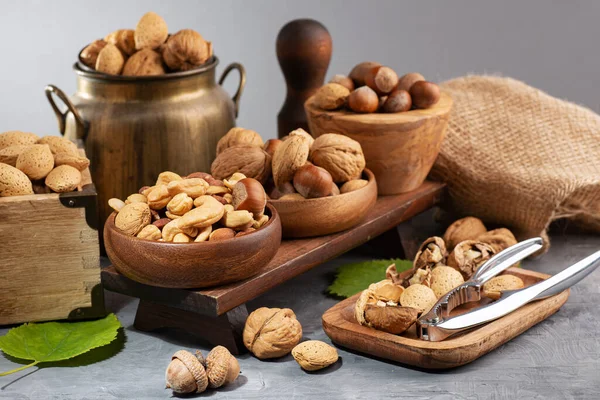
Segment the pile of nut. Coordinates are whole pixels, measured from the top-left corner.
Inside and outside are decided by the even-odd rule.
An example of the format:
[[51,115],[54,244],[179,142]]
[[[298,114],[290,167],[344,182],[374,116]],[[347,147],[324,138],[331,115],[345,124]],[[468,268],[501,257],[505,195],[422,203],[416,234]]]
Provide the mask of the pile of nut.
[[81,188],[82,178],[82,172],[86,170],[90,163],[89,159],[80,155],[76,145],[64,137],[52,136],[40,137],[32,133],[17,131],[0,132],[0,197],[39,194],[55,192],[60,193],[73,191]]
[[251,313],[246,321],[243,333],[243,341],[246,348],[258,358],[262,360],[282,357],[290,353],[300,366],[307,371],[316,371],[327,367],[335,363],[338,359],[338,354],[335,348],[321,341],[311,340],[299,343],[302,337],[302,327],[295,314],[291,309],[269,308],[261,307]]
[[[423,242],[414,260],[413,267],[407,277],[401,278],[393,264],[386,271],[386,280],[372,284],[362,292],[355,306],[355,318],[359,324],[395,334],[402,333],[412,326],[420,315],[428,312],[438,299],[470,278],[478,268],[495,254],[517,243],[511,231],[505,228],[501,228],[488,231],[482,221],[474,217],[467,217],[456,221],[448,227],[443,237],[431,237]],[[523,288],[525,283],[518,277],[507,273],[491,279],[483,285],[483,296],[496,300],[500,297],[502,291]]]
[[116,211],[115,226],[125,234],[143,239],[168,242],[183,243],[224,240],[249,234],[261,228],[269,221],[269,217],[265,212],[267,197],[263,187],[256,179],[248,178],[242,173],[237,172],[223,180],[216,179],[208,173],[196,172],[184,177],[168,171],[160,174],[154,186],[141,188],[138,193],[132,194],[124,201],[114,198],[108,201],[109,206]]
[[162,75],[168,72],[186,71],[203,65],[213,56],[212,42],[207,42],[199,33],[191,29],[184,29],[170,36],[167,25],[162,17],[152,12],[147,12],[139,21],[135,29],[119,29],[107,35],[104,39],[95,41],[84,48],[79,57],[81,62],[87,66],[99,72],[115,75],[140,76]]
[[317,91],[314,97],[315,105],[324,110],[337,110],[345,107],[356,113],[373,113],[377,112],[388,113],[404,112],[413,109],[426,109],[436,104],[440,98],[440,89],[435,83],[429,82],[419,73],[409,73],[399,77],[393,69],[375,62],[363,62],[358,64],[353,68],[348,76],[340,74],[333,76],[331,80]]
[[280,140],[272,139],[265,143],[257,132],[247,129],[237,127],[231,129],[217,144],[217,156],[211,167],[211,174],[219,180],[235,171],[239,171],[262,182],[270,199],[277,200],[301,200],[342,194],[363,188],[368,182],[362,175],[366,164],[362,149],[359,143],[349,137],[338,134],[324,134],[315,139],[303,129],[296,129]]
[[179,350],[174,354],[165,374],[166,382],[166,388],[171,389],[175,393],[179,394],[200,393],[205,391],[209,387],[215,389],[231,383],[235,381],[239,375],[240,371],[240,367],[236,358],[230,353],[228,349],[222,346],[215,346],[208,354],[205,359],[203,354],[198,350],[193,354],[185,350]]

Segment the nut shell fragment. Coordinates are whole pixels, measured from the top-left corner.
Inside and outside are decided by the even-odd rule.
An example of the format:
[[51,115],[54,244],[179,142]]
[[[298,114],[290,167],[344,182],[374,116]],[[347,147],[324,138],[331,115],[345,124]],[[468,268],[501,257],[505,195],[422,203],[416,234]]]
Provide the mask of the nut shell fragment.
[[316,371],[327,367],[335,363],[338,359],[338,354],[335,348],[321,341],[314,340],[310,340],[299,344],[292,349],[292,355],[298,364],[306,371]]
[[458,243],[447,259],[447,265],[459,271],[465,279],[469,279],[481,265],[492,257],[496,253],[490,245],[480,242],[472,240],[465,240],[465,241]]
[[441,237],[434,236],[427,239],[420,246],[414,260],[414,268],[416,269],[428,267],[433,268],[438,265],[445,264],[447,253],[444,241]]

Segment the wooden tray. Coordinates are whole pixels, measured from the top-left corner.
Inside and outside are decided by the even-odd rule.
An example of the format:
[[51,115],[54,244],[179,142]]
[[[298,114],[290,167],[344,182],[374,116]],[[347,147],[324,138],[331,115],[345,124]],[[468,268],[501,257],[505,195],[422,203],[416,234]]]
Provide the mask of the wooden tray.
[[[471,362],[510,340],[555,313],[568,300],[570,289],[549,298],[528,304],[508,315],[495,321],[440,342],[431,342],[417,339],[415,325],[402,335],[395,335],[359,325],[354,316],[354,307],[359,294],[340,302],[325,312],[322,318],[323,327],[327,335],[337,344],[360,352],[414,366],[429,369],[441,369],[457,367]],[[550,276],[548,275],[519,268],[510,268],[506,272],[520,277],[527,287]],[[477,303],[466,304],[453,311],[452,315],[460,314],[490,301],[487,299]]]
[[[162,327],[179,327],[193,332],[212,343],[221,344],[236,352],[244,350],[240,340],[241,330],[247,314],[245,303],[296,276],[322,263],[348,251],[378,236],[437,204],[444,190],[444,184],[426,181],[419,189],[405,194],[380,197],[363,222],[349,230],[326,236],[283,241],[273,260],[259,274],[240,282],[205,290],[169,289],[145,285],[131,280],[121,275],[111,266],[102,270],[102,281],[106,289],[142,299],[136,317],[135,327],[141,330],[151,330]],[[393,245],[399,247],[400,243],[398,238]],[[223,327],[220,332],[216,327]]]

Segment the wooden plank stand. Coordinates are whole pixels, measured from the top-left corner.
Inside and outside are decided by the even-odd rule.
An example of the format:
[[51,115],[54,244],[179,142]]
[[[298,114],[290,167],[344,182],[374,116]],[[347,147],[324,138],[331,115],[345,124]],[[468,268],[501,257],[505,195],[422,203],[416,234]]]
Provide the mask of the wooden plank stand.
[[[380,197],[374,207],[362,223],[349,230],[326,236],[282,241],[280,248],[272,261],[258,274],[243,281],[208,289],[198,290],[161,288],[142,284],[131,280],[118,273],[112,265],[102,270],[102,281],[106,289],[139,298],[140,300],[134,324],[135,328],[144,331],[150,331],[162,328],[179,328],[195,335],[213,345],[223,345],[236,355],[246,351],[242,341],[242,332],[248,313],[245,303],[298,275],[326,261],[336,257],[392,229],[416,215],[431,208],[439,202],[445,185],[426,181],[420,188],[412,192],[398,195]],[[385,246],[389,246],[389,233],[387,236]],[[399,238],[395,245],[400,248]]]

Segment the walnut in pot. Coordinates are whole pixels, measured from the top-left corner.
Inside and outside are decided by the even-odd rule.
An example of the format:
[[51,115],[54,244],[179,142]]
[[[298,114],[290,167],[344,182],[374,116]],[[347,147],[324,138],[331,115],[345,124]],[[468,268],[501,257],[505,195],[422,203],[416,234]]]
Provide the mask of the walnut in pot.
[[191,29],[184,29],[169,37],[162,52],[165,62],[170,69],[177,71],[186,71],[204,64],[212,55],[212,46],[210,42],[205,41],[203,37],[197,32]]
[[490,245],[480,242],[472,240],[467,240],[457,244],[452,253],[448,256],[447,265],[459,271],[465,279],[469,279],[481,265],[492,257],[496,252]]
[[314,142],[310,150],[309,160],[315,164],[327,170],[331,174],[334,181],[338,183],[360,178],[362,172],[366,164],[363,152],[360,144],[356,141],[344,135],[330,133],[319,136]]
[[243,333],[243,342],[247,349],[260,359],[264,359],[281,357],[289,353],[299,342],[302,336],[302,328],[293,311],[287,308],[282,309],[261,307],[250,314],[247,318]]

